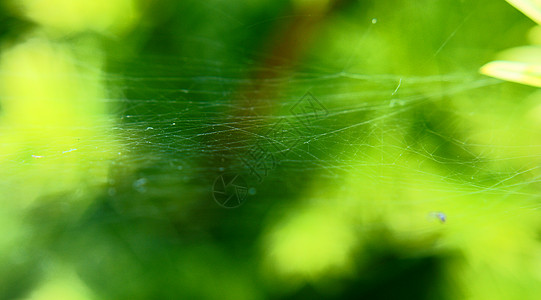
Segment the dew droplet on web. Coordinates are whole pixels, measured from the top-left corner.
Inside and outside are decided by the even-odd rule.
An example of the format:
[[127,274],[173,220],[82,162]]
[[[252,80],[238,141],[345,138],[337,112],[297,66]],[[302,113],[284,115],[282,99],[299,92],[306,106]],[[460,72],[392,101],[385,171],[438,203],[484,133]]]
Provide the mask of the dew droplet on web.
[[435,212],[430,212],[428,216],[432,219],[436,219],[440,221],[441,223],[445,223],[447,219],[447,217],[443,212],[433,211]]
[[256,193],[257,192],[255,187],[251,187],[250,189],[249,187],[248,193],[251,195],[255,195]]
[[377,22],[377,18],[374,18],[371,20],[372,24],[376,24]]
[[141,178],[135,181],[134,180],[133,187],[134,189],[139,192],[142,193],[146,192],[147,189],[146,188],[147,179],[145,178]]
[[397,106],[404,106],[404,102],[403,100],[395,99],[391,99],[391,101],[389,103],[389,107],[392,107],[390,108]]

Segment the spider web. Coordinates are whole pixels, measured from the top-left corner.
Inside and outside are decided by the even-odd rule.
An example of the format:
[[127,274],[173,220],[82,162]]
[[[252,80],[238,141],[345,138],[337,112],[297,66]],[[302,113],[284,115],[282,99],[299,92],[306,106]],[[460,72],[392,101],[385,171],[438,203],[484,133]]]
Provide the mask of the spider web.
[[[201,202],[212,201],[212,183],[223,173],[241,174],[253,195],[260,189],[267,191],[274,186],[284,186],[288,190],[302,184],[307,176],[314,182],[326,180],[340,186],[344,177],[361,172],[368,182],[384,182],[390,180],[382,169],[393,168],[409,173],[428,174],[434,182],[445,182],[466,194],[520,195],[537,200],[536,191],[531,188],[538,181],[537,168],[530,163],[540,157],[534,153],[526,165],[511,163],[524,158],[512,154],[535,152],[539,145],[516,146],[478,143],[476,129],[468,124],[471,105],[463,103],[479,96],[486,103],[501,95],[501,82],[481,76],[474,72],[459,72],[426,76],[410,76],[398,74],[370,74],[345,71],[355,57],[343,58],[344,68],[340,70],[304,65],[296,66],[294,70],[258,66],[259,53],[251,60],[243,59],[238,63],[223,60],[206,60],[195,57],[143,56],[127,61],[109,56],[110,72],[105,74],[82,60],[70,61],[87,72],[99,74],[108,88],[110,97],[99,99],[110,110],[103,114],[93,115],[97,123],[114,124],[104,129],[108,138],[84,144],[97,144],[107,154],[109,145],[118,145],[118,155],[111,160],[110,178],[121,176],[122,170],[138,170],[130,186],[136,191],[153,194],[170,194],[169,188],[163,188],[178,180],[183,189],[196,190]],[[83,149],[75,143],[60,153],[46,156],[30,151],[27,156],[50,161]],[[308,94],[324,113],[310,111],[294,112],[295,107],[304,106]],[[434,56],[438,55],[472,14],[464,18],[436,50]],[[196,37],[192,41],[202,47],[223,50],[223,45]],[[363,45],[372,30],[370,26],[359,38],[359,45]],[[262,143],[274,146],[261,150],[258,157],[253,152]],[[285,124],[289,131],[277,137],[276,130]],[[239,57],[253,56],[234,48]],[[268,73],[272,76],[258,78],[252,75]],[[423,165],[432,165],[432,171],[426,171]],[[117,188],[111,179],[111,194]],[[435,200],[428,198],[414,200],[422,202]],[[415,188],[426,189],[426,182]],[[303,123],[303,119],[310,118],[309,124]],[[428,57],[427,64],[434,58]]]
[[[371,75],[342,72],[324,72],[320,70],[311,70],[259,82],[244,78],[245,65],[227,65],[214,61],[202,61],[195,65],[194,59],[184,59],[189,62],[190,72],[207,75],[193,76],[141,77],[135,74],[122,76],[120,88],[124,94],[131,94],[125,99],[103,99],[116,107],[121,120],[114,132],[126,149],[141,150],[140,146],[156,160],[182,170],[190,164],[191,172],[180,172],[190,180],[200,181],[202,189],[208,188],[215,177],[224,172],[240,172],[256,186],[263,180],[248,166],[260,163],[250,152],[259,142],[279,143],[283,150],[266,150],[268,163],[279,166],[276,170],[267,170],[264,176],[276,181],[285,174],[294,178],[308,172],[313,176],[337,180],[361,167],[395,166],[401,168],[400,160],[417,159],[419,166],[429,162],[445,172],[434,174],[434,179],[459,184],[469,193],[483,192],[506,193],[517,193],[529,184],[510,185],[518,175],[534,169],[491,170],[490,165],[494,158],[483,154],[497,145],[470,143],[467,129],[442,132],[427,121],[413,120],[412,115],[444,113],[460,118],[465,112],[455,111],[443,103],[456,96],[481,93],[498,85],[498,81],[471,74],[454,74],[431,76]],[[329,111],[324,117],[315,118],[308,128],[299,123],[299,116],[290,111],[308,92]],[[263,95],[252,101],[246,99],[246,95],[238,92],[238,86],[259,86],[263,90],[279,89],[278,94],[269,99]],[[285,136],[278,140],[272,134],[272,129],[285,120],[296,133],[298,140]],[[401,145],[391,146],[382,144],[389,135]],[[152,63],[151,67],[174,73],[168,66]],[[435,143],[423,146],[423,138],[433,139]],[[379,180],[386,180],[374,171],[369,175]],[[454,154],[448,155],[442,148],[453,148]],[[140,98],[130,93],[144,90]],[[406,131],[404,126],[420,132]],[[514,160],[513,156],[499,159]],[[460,122],[449,117],[449,122]],[[309,111],[304,117],[313,117]],[[472,180],[475,176],[486,179]],[[131,164],[134,157],[125,162]]]

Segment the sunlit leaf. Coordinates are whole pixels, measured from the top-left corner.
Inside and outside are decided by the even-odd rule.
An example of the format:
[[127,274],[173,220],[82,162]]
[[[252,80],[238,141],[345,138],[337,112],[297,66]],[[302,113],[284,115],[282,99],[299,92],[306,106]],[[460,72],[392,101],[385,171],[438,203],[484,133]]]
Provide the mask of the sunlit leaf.
[[494,61],[483,66],[480,71],[483,74],[505,80],[524,84],[539,87],[541,87],[541,65],[520,62],[504,61]]
[[530,18],[536,22],[540,24],[541,24],[541,1],[539,0],[507,0],[507,1]]
[[53,0],[48,1],[30,0],[23,0],[20,4],[22,5],[24,15],[31,20],[47,28],[54,29],[59,32],[67,33],[80,31],[91,30],[103,33],[121,33],[130,27],[137,18],[134,0],[125,0],[107,1],[103,0],[85,1]]
[[495,60],[502,61],[509,61],[537,65],[541,65],[541,47],[537,46],[522,46],[520,47],[516,47],[504,50],[497,55]]
[[541,26],[535,26],[531,28],[528,33],[528,39],[531,44],[536,45],[541,45]]

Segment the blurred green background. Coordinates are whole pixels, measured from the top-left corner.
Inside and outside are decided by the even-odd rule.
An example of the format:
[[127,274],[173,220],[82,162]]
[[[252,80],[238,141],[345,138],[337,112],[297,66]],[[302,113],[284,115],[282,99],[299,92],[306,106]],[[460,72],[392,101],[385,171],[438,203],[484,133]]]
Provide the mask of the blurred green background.
[[[541,255],[540,230],[541,96],[535,88],[497,80],[479,74],[479,68],[508,48],[530,44],[535,23],[503,0],[379,1],[288,0],[212,1],[178,0],[7,0],[0,3],[0,299],[539,299],[541,295]],[[222,208],[216,191],[241,193],[240,207]],[[239,176],[240,189],[220,190],[222,174]],[[320,113],[314,116],[307,105],[317,103]]]

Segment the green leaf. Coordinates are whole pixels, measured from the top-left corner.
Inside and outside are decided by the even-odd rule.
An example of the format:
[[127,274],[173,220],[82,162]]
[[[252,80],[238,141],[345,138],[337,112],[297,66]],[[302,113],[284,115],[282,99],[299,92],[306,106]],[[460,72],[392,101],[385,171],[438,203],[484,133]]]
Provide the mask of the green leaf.
[[505,0],[508,2],[534,21],[539,24],[541,24],[541,0]]
[[493,61],[483,66],[480,70],[481,73],[489,76],[505,80],[524,84],[539,87],[541,87],[541,64],[533,64],[520,62],[508,61]]

